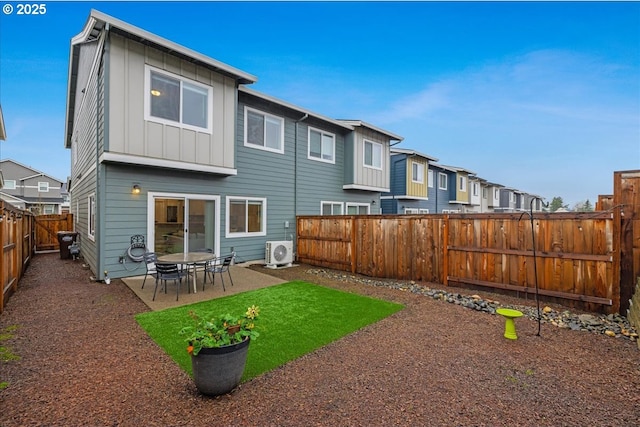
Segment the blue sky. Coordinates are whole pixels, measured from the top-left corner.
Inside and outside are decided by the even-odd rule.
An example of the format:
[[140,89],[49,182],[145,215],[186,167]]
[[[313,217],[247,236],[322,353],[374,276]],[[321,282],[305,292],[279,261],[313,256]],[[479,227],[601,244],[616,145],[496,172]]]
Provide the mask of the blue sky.
[[599,194],[613,193],[613,171],[640,169],[640,2],[153,2],[46,2],[46,14],[38,16],[16,15],[17,2],[1,2],[15,7],[11,14],[0,13],[0,97],[8,138],[0,146],[0,158],[16,160],[64,181],[70,172],[70,152],[63,145],[69,42],[84,26],[91,7],[259,77],[252,88],[331,118],[363,120],[405,137],[399,147],[414,149],[438,158],[440,163],[470,169],[482,178],[551,199],[560,195],[569,206],[588,199],[594,204]]

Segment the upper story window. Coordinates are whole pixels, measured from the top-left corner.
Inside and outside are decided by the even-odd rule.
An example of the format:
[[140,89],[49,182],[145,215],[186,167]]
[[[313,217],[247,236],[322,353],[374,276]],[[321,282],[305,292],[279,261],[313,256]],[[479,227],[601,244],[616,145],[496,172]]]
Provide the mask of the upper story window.
[[421,185],[424,181],[424,165],[420,163],[412,162],[412,181],[414,182],[421,183]]
[[203,132],[212,133],[212,88],[185,78],[146,66],[145,86],[145,119],[152,121],[179,126]]
[[434,180],[433,170],[429,169],[428,172],[428,187],[433,188],[434,186],[433,182]]
[[448,186],[448,184],[447,175],[444,173],[439,173],[439,189],[443,190],[447,190]]
[[343,205],[341,202],[321,201],[321,215],[343,215]]
[[479,194],[479,184],[477,182],[473,182],[472,187],[474,196],[478,196]]
[[459,179],[459,190],[463,192],[466,192],[466,177],[462,176],[460,176]]
[[6,190],[12,190],[16,189],[16,181],[14,180],[5,180],[4,183],[4,187],[2,187]]
[[284,121],[282,118],[265,113],[245,106],[245,129],[244,142],[245,146],[250,146],[280,153],[284,153]]
[[378,169],[382,169],[382,144],[365,140],[364,141],[364,166]]
[[48,192],[49,190],[49,183],[47,182],[38,182],[38,192]]
[[335,163],[335,135],[333,134],[318,130],[313,128],[309,128],[309,137],[308,158],[323,161],[330,163]]
[[495,188],[497,189],[494,189],[494,199],[499,199],[500,195],[500,193],[499,189]]

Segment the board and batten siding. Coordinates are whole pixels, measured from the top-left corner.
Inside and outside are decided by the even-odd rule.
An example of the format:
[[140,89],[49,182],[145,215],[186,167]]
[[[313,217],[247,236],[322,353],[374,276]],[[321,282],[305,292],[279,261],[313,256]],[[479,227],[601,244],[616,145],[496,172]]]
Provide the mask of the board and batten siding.
[[[407,194],[408,196],[424,198],[428,197],[427,184],[427,175],[428,165],[425,159],[417,157],[410,157],[407,159],[406,172],[406,180]],[[413,176],[413,163],[421,164],[423,167],[423,183],[414,182],[412,178]]]
[[[384,189],[390,189],[390,183],[389,164],[390,153],[389,140],[382,137],[378,132],[363,127],[359,127],[353,131],[353,137],[348,139],[346,150],[352,150],[353,154],[352,163],[346,165],[345,174],[345,184]],[[364,166],[364,139],[372,142],[376,142],[382,144],[382,169],[380,170]]]
[[[235,80],[147,46],[111,33],[109,43],[109,137],[107,151],[114,153],[118,153],[229,168],[235,168],[234,140],[236,95]],[[213,107],[213,121],[211,134],[152,121],[145,121],[145,95],[144,91],[147,65],[197,82],[212,87]]]

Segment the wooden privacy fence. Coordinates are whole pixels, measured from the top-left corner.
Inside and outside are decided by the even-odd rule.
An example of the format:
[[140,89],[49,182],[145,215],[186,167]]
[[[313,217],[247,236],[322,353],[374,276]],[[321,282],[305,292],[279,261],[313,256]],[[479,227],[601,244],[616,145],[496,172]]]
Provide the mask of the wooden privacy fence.
[[63,231],[73,231],[73,215],[69,213],[66,214],[57,214],[41,215],[35,216],[35,225],[36,247],[37,251],[44,251],[59,250],[58,232]]
[[536,213],[533,217],[533,232],[529,214],[438,214],[416,215],[310,216],[297,217],[297,256],[299,261],[376,277],[439,283],[445,285],[455,283],[513,291],[528,295],[535,293],[534,246],[539,294],[549,298],[562,300],[566,304],[594,311],[614,312],[620,310],[620,284],[615,282],[613,216],[610,211],[583,213]]
[[0,259],[0,280],[2,287],[2,298],[0,298],[0,314],[4,309],[4,305],[12,293],[17,290],[18,283],[23,274],[35,251],[35,245],[34,232],[35,224],[34,215],[27,211],[20,210],[10,205],[0,201],[0,242],[2,242],[2,256]]

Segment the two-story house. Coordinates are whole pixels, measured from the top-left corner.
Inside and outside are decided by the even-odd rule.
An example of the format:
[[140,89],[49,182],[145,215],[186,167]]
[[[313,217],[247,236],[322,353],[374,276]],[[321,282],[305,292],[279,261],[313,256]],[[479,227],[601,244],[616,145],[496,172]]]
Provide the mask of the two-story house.
[[433,170],[429,166],[430,162],[436,162],[437,158],[409,149],[402,149],[393,147],[391,151],[390,165],[391,183],[391,190],[381,196],[382,212],[386,214],[411,214],[430,213],[430,209],[434,209],[435,204],[429,201],[429,192],[434,186]]
[[70,51],[65,147],[71,149],[70,210],[75,216],[84,260],[100,280],[107,269],[111,278],[136,275],[142,272],[120,262],[135,235],[143,235],[147,249],[162,254],[210,248],[217,254],[235,251],[241,260],[260,260],[265,258],[265,241],[295,239],[296,215],[332,213],[378,213],[381,193],[389,190],[389,147],[403,138],[359,120],[335,120],[248,88],[257,77],[97,11],[92,10],[82,32],[72,39]]
[[0,169],[4,181],[2,190],[0,188],[0,198],[18,208],[30,211],[37,215],[42,214],[57,214],[62,213],[61,206],[63,203],[63,197],[61,194],[62,181],[52,177],[42,172],[20,163],[13,160],[8,159],[0,161]]
[[470,203],[470,199],[469,176],[476,174],[474,172],[461,167],[449,166],[443,166],[450,171],[449,176],[449,205],[448,212],[466,212]]

